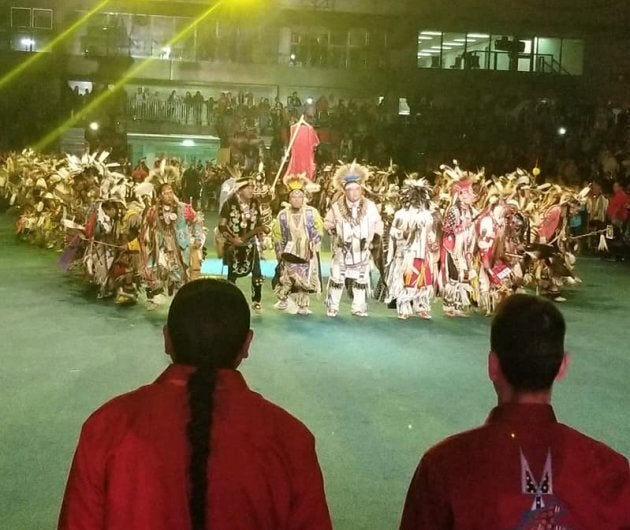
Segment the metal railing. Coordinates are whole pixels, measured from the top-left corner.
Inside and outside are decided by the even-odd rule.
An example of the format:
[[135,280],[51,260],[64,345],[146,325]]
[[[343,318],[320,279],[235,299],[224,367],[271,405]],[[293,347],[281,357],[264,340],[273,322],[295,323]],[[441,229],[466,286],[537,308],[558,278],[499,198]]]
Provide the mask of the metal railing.
[[531,72],[568,75],[572,75],[552,54],[536,53],[527,54],[523,53],[513,53],[505,51],[471,50],[454,57],[445,54],[441,56],[437,54],[431,56],[430,68],[442,68],[472,70],[485,70]]
[[145,99],[133,97],[127,101],[126,110],[127,116],[135,121],[143,121],[157,123],[174,123],[182,125],[211,126],[215,124],[215,113],[210,110],[206,102],[194,102],[190,103],[180,100],[168,100],[152,97]]

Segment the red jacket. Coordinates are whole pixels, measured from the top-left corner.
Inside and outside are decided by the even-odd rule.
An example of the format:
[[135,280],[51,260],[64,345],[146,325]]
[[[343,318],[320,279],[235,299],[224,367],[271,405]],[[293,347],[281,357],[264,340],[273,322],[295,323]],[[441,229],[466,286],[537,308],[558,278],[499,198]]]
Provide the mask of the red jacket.
[[629,213],[628,209],[629,199],[627,194],[623,190],[619,190],[610,199],[607,211],[607,215],[610,220],[615,220],[625,222],[628,218]]
[[538,530],[544,528],[568,530],[630,530],[630,471],[627,459],[601,443],[557,422],[551,405],[508,404],[493,409],[485,425],[473,430],[450,437],[432,448],[422,458],[410,485],[400,526],[401,530]]
[[[188,416],[186,381],[193,368],[175,364],[166,369],[154,383],[118,397],[102,406],[84,424],[70,473],[60,516],[59,530],[189,530],[187,465],[189,450],[185,433]],[[320,469],[315,450],[314,437],[302,423],[258,394],[249,390],[241,374],[233,370],[220,370],[214,401],[213,423],[209,464],[208,527],[215,530],[329,530],[331,526]]]

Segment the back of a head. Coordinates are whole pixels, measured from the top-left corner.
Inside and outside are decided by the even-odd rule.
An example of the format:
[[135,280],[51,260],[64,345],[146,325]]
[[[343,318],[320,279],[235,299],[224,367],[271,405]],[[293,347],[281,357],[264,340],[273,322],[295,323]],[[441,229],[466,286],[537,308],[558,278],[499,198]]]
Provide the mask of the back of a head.
[[172,345],[173,362],[195,366],[197,370],[190,376],[187,384],[188,402],[190,413],[186,433],[190,448],[188,471],[190,493],[189,500],[189,510],[192,530],[207,530],[208,464],[211,451],[212,413],[214,405],[214,392],[217,382],[219,369],[236,368],[238,358],[246,342],[250,324],[250,315],[248,305],[242,292],[234,285],[223,280],[201,279],[186,283],[177,293],[170,306],[167,327]]
[[173,360],[178,363],[200,366],[210,363],[216,368],[233,368],[235,360],[240,351],[250,327],[250,314],[247,302],[243,294],[236,286],[223,280],[209,279],[200,279],[185,284],[176,294],[171,304],[168,315],[167,326],[174,350]]
[[493,319],[491,329],[491,349],[497,356],[504,376],[515,390],[525,392],[539,391],[550,389],[562,363],[564,352],[564,337],[566,328],[564,318],[553,302],[540,297],[523,294],[514,294],[500,304]]

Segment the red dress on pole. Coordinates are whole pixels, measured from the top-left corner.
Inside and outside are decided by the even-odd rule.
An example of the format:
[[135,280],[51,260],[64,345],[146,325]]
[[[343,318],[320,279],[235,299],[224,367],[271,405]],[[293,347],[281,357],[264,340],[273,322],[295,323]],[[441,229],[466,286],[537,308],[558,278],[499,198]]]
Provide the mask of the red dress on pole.
[[[302,122],[291,125],[291,138],[295,137],[291,150],[291,155],[287,169],[287,174],[306,174],[309,179],[313,180],[315,170],[314,149],[320,142],[317,134],[313,127],[307,123]],[[299,129],[296,136],[296,127],[299,127]]]

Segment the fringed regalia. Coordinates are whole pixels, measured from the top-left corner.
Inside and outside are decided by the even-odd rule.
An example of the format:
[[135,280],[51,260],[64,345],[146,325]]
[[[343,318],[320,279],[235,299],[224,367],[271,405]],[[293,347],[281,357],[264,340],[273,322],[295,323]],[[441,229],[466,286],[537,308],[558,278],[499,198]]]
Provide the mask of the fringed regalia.
[[406,181],[403,191],[403,207],[396,212],[389,233],[389,239],[387,263],[387,280],[388,294],[384,301],[389,303],[395,300],[398,317],[404,320],[415,313],[426,319],[430,318],[431,304],[435,295],[434,282],[436,278],[439,259],[438,229],[439,215],[429,202],[429,187],[425,179],[417,181],[411,180]]
[[478,217],[476,223],[477,241],[480,263],[477,287],[478,293],[478,307],[487,315],[491,314],[503,295],[507,295],[511,284],[510,279],[511,271],[504,259],[505,237],[505,207],[501,204],[495,204]]
[[[372,245],[374,239],[380,241],[383,231],[383,222],[374,202],[364,197],[352,203],[343,194],[332,205],[325,217],[324,226],[332,235],[331,241],[332,249],[331,268],[326,301],[328,316],[336,316],[346,279],[351,281],[353,295],[351,312],[357,316],[367,316],[367,299],[370,294],[370,274],[372,266]],[[367,177],[367,169],[353,163],[341,167],[336,176],[340,188],[346,189],[350,185],[361,185]]]
[[280,308],[283,308],[289,294],[295,294],[298,310],[306,314],[309,306],[309,293],[321,293],[321,278],[319,252],[323,230],[323,222],[319,213],[316,209],[310,206],[304,206],[297,210],[288,206],[278,214],[272,230],[272,237],[276,254],[279,258],[277,279],[274,283],[274,291],[279,300]]
[[464,204],[456,203],[447,208],[444,220],[441,259],[441,276],[444,311],[448,314],[459,316],[470,307],[471,282],[476,274],[473,262],[475,247],[475,228],[473,222],[476,213],[472,207]]
[[241,246],[232,243],[230,237],[226,237],[223,252],[223,262],[228,268],[227,280],[235,284],[236,279],[252,274],[252,301],[259,304],[261,300],[263,279],[260,264],[260,255],[258,244],[259,229],[263,227],[260,212],[260,206],[257,198],[246,202],[239,199],[238,193],[235,193],[225,201],[220,216],[222,224],[219,229],[226,232],[231,236],[243,239]]
[[205,243],[205,234],[202,216],[196,213],[191,205],[179,202],[175,202],[170,205],[159,202],[147,209],[140,233],[141,256],[148,295],[150,300],[157,294],[166,294],[170,295],[185,283],[191,279],[191,251],[196,251]]

